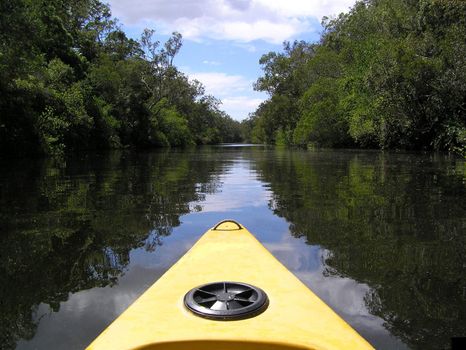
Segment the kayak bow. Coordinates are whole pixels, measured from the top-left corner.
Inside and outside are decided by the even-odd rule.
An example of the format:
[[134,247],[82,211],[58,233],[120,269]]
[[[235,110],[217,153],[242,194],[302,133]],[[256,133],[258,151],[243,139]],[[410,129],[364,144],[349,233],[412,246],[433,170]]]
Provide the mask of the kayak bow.
[[365,340],[267,251],[244,227],[232,220],[226,220],[207,231],[191,249],[108,327],[87,349],[191,349],[239,349],[243,350],[254,349],[286,350],[311,349],[374,349]]

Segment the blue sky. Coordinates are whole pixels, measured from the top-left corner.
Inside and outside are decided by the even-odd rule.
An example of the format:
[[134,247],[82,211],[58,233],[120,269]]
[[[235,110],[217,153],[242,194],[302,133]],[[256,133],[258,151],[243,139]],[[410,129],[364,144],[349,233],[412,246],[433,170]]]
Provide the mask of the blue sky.
[[203,83],[207,93],[219,98],[222,102],[221,108],[237,121],[247,118],[268,95],[254,91],[252,85],[261,74],[259,60],[262,55],[270,51],[280,51],[284,40],[298,40],[317,41],[321,30],[320,21],[323,16],[330,16],[347,11],[353,4],[355,0],[109,0],[113,16],[118,18],[123,29],[130,37],[138,39],[144,28],[156,29],[158,40],[165,41],[174,30],[183,34],[183,46],[175,61],[176,66],[192,79],[196,79]]

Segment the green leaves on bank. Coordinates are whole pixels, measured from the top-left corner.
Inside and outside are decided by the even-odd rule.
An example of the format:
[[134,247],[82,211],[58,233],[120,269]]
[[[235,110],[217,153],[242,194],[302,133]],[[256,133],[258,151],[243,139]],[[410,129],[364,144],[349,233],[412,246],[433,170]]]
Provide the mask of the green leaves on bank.
[[207,95],[199,82],[189,80],[173,63],[182,46],[182,36],[176,32],[164,43],[157,41],[153,30],[145,30],[139,41],[128,38],[111,16],[109,7],[98,0],[82,0],[70,2],[62,0],[41,1],[35,0],[2,1],[0,8],[0,155],[57,154],[80,149],[125,147],[182,146],[207,143],[240,141],[240,125],[219,109],[219,101]]
[[322,22],[324,29],[320,42],[315,44],[303,42],[285,43],[283,53],[270,52],[259,60],[264,72],[255,85],[256,90],[268,92],[270,97],[252,114],[248,123],[251,140],[269,143],[308,146],[341,147],[373,147],[377,148],[441,150],[462,153],[466,152],[466,54],[466,2],[455,0],[442,1],[438,0],[366,0],[357,2],[348,14],[341,14],[335,18],[324,18]]

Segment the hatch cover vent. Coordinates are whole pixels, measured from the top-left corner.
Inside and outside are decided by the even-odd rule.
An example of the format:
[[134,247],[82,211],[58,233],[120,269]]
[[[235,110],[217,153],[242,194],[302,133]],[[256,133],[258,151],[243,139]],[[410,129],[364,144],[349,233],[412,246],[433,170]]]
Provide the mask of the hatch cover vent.
[[252,285],[240,282],[214,282],[194,288],[187,293],[184,298],[184,302],[186,307],[195,314],[201,317],[217,320],[235,320],[253,317],[263,312],[268,307],[268,298],[265,292],[261,289]]

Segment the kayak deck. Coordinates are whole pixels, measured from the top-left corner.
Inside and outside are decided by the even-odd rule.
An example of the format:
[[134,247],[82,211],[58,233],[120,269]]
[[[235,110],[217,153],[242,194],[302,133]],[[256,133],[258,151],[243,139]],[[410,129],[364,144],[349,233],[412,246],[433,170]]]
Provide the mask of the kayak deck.
[[[298,349],[374,349],[365,340],[278,261],[243,227],[233,221],[226,221],[207,231],[191,249],[123,313],[90,345],[88,349],[245,349],[289,350]],[[247,283],[258,287],[267,293],[269,301],[267,309],[258,315],[247,319],[228,321],[221,321],[202,318],[189,311],[185,306],[183,300],[185,294],[193,288],[205,284],[219,281],[234,281]]]

